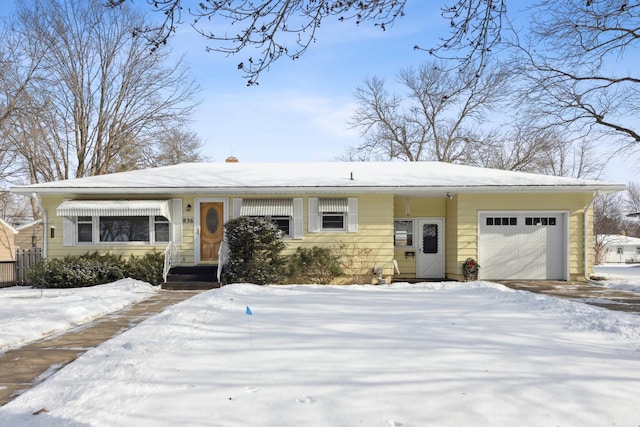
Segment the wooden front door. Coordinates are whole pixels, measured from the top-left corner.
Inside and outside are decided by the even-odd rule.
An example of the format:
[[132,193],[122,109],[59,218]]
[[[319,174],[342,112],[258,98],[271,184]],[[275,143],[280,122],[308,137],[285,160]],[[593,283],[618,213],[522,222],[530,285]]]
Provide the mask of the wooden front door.
[[203,263],[216,263],[218,259],[219,248],[222,243],[224,234],[224,203],[215,202],[211,203],[200,203],[200,261]]

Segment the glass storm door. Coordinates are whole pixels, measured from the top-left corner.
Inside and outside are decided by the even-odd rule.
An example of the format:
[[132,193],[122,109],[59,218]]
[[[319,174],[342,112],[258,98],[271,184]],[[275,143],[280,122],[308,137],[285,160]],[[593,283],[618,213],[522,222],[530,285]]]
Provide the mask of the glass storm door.
[[213,203],[200,203],[200,262],[205,263],[214,263],[218,261],[218,253],[223,240],[224,232],[224,210],[224,203],[215,202]]
[[418,247],[417,272],[417,278],[444,278],[444,220],[440,218],[434,219],[418,219],[418,241],[416,242]]

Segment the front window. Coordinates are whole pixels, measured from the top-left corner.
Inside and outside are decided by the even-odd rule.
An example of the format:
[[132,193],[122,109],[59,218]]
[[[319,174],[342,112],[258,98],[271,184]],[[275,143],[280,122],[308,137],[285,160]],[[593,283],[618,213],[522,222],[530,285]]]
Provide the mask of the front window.
[[413,231],[414,227],[413,220],[395,220],[394,223],[394,246],[413,246]]
[[91,243],[93,240],[93,221],[92,217],[88,216],[82,216],[78,217],[77,224],[77,239],[78,243]]
[[170,242],[170,223],[168,219],[162,216],[154,216],[154,242]]
[[276,225],[282,233],[284,237],[291,237],[291,217],[285,216],[274,216],[274,217],[267,218]]
[[81,244],[92,243],[117,243],[136,242],[145,243],[166,242],[170,242],[170,223],[168,219],[162,216],[102,216],[88,217],[82,216],[77,218],[76,241]]
[[322,230],[345,230],[345,212],[322,212]]
[[147,242],[150,240],[149,231],[149,217],[126,217],[99,217],[99,242]]

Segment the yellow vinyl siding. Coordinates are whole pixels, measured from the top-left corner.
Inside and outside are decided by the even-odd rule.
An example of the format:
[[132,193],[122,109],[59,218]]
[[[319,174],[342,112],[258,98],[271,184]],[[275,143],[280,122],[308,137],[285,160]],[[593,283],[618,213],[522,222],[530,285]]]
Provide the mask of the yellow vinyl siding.
[[[345,195],[308,193],[304,194],[280,194],[272,197],[303,198],[303,239],[285,239],[286,246],[285,255],[290,255],[299,247],[309,248],[313,246],[331,247],[339,243],[372,250],[373,254],[368,261],[368,268],[381,267],[386,278],[394,274],[393,259],[397,260],[401,273],[398,277],[415,278],[417,254],[414,235],[414,248],[393,247],[393,219],[445,218],[445,273],[447,278],[462,279],[461,264],[469,256],[477,259],[478,221],[478,211],[546,210],[568,212],[569,244],[569,273],[571,279],[582,279],[584,269],[583,230],[584,210],[594,194],[588,193],[525,194],[458,194],[449,199],[445,197],[422,198],[402,197],[391,194],[355,194]],[[180,265],[194,265],[195,221],[196,199],[223,199],[227,201],[228,218],[233,218],[233,198],[266,198],[270,195],[252,193],[224,195],[216,194],[181,195],[175,194],[146,196],[125,194],[106,196],[42,195],[42,204],[47,212],[46,224],[43,224],[47,243],[47,258],[59,258],[68,255],[79,255],[97,250],[126,256],[135,255],[139,256],[151,250],[164,251],[166,244],[142,244],[63,246],[63,219],[56,216],[56,208],[66,199],[163,199],[182,198],[182,244],[180,248]],[[325,197],[358,197],[358,231],[353,233],[344,231],[329,232],[325,231],[309,232],[309,198],[320,198]],[[50,239],[50,228],[55,227],[55,239]],[[414,258],[405,258],[405,252],[415,252]],[[191,211],[187,211],[187,205],[191,205]],[[590,241],[592,230],[588,231]],[[589,222],[592,215],[589,210]]]
[[[340,242],[352,248],[365,249],[371,249],[373,253],[367,262],[368,268],[372,271],[374,266],[383,268],[383,275],[387,277],[393,274],[393,194],[337,195],[327,194],[319,195],[309,195],[295,196],[303,198],[303,237],[301,240],[285,239],[287,246],[284,254],[289,255],[295,252],[298,247],[309,248],[314,246],[327,247],[333,247]],[[358,197],[358,231],[354,233],[343,231],[328,232],[326,231],[308,232],[308,213],[309,205],[307,200],[311,197]],[[344,278],[340,282],[344,282],[348,279]]]
[[0,223],[0,261],[14,261],[15,245],[15,238],[14,231],[7,225]]
[[519,194],[463,194],[456,196],[458,221],[456,233],[457,237],[458,252],[456,257],[447,261],[447,276],[453,278],[462,278],[462,262],[469,256],[477,259],[478,221],[478,211],[512,211],[516,210],[537,211],[559,211],[568,212],[569,242],[569,271],[570,279],[577,280],[582,279],[584,268],[583,232],[584,208],[594,195],[590,193],[566,193],[538,194],[523,193]]
[[[278,197],[303,197],[303,238],[299,240],[293,239],[284,239],[287,245],[284,254],[289,256],[299,247],[325,246],[330,247],[338,243],[343,243],[355,248],[367,248],[373,251],[372,256],[368,259],[369,269],[373,270],[374,266],[383,268],[383,274],[387,277],[393,274],[393,194],[349,195],[310,194],[308,195],[278,195]],[[74,198],[70,196],[43,196],[42,204],[48,214],[45,226],[47,241],[47,258],[59,258],[69,255],[75,256],[95,251],[111,253],[126,256],[134,255],[139,256],[151,250],[164,251],[167,244],[148,244],[138,243],[114,245],[104,244],[80,246],[63,246],[63,218],[56,215],[56,209],[64,200]],[[354,233],[343,231],[330,232],[320,231],[312,233],[308,232],[308,201],[309,197],[358,197],[358,231]],[[161,199],[182,198],[182,244],[180,248],[180,265],[194,265],[194,256],[195,230],[198,225],[195,221],[196,199],[227,199],[228,218],[233,218],[233,198],[248,197],[244,195],[229,195],[207,194],[182,196],[174,195],[153,195],[152,199]],[[114,195],[110,197],[84,196],[76,199],[141,199],[140,195]],[[51,226],[55,227],[55,238],[51,240],[49,232]],[[251,197],[266,197],[263,195],[252,195]],[[191,205],[191,212],[187,211],[187,205]]]

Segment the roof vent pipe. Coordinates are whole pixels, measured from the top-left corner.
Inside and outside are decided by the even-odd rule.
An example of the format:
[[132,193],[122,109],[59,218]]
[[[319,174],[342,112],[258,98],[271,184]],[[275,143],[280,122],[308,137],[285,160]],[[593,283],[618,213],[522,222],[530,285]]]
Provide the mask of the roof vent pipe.
[[353,172],[351,172],[350,175],[350,180],[354,180]]

